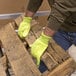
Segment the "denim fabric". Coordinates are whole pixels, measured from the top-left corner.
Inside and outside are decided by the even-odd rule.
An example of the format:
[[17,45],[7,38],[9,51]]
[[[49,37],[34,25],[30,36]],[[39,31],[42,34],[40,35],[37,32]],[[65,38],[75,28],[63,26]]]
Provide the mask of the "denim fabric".
[[58,44],[65,50],[66,50],[73,44],[75,44],[76,46],[76,32],[67,32],[59,30],[53,37],[53,38],[56,42]]
[[48,69],[42,60],[41,62],[40,60],[40,64],[39,69],[41,73],[45,72],[47,69],[48,71]]

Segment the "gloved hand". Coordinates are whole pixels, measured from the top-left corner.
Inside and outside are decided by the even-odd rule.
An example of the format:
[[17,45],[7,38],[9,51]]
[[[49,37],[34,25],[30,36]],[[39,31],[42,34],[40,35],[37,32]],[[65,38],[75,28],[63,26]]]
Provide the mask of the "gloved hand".
[[31,53],[34,58],[36,58],[38,67],[40,64],[40,59],[42,55],[45,51],[48,46],[48,43],[51,37],[49,37],[45,35],[42,33],[40,37],[31,45]]
[[32,20],[32,18],[30,17],[24,17],[23,21],[21,22],[19,27],[18,30],[18,35],[22,38],[26,37],[28,34],[30,30],[30,24]]

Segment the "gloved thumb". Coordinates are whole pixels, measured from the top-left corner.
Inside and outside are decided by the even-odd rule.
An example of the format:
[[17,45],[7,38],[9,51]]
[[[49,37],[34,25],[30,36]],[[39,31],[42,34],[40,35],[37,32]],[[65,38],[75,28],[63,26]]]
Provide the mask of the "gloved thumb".
[[40,57],[38,57],[37,60],[37,66],[41,65],[40,64]]

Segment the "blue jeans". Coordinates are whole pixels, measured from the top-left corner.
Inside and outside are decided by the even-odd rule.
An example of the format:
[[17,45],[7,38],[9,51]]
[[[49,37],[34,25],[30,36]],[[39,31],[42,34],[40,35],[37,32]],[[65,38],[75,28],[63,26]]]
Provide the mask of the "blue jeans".
[[64,50],[66,50],[73,44],[75,44],[76,46],[76,32],[67,32],[59,30],[53,37],[53,38],[56,42],[57,44],[61,46]]
[[[57,32],[56,33],[53,37],[53,38],[56,42],[57,44],[61,46],[64,50],[66,50],[73,44],[75,44],[76,46],[76,32],[65,32],[60,30]],[[45,64],[41,61],[39,69],[42,73],[46,70],[47,70],[47,68]]]

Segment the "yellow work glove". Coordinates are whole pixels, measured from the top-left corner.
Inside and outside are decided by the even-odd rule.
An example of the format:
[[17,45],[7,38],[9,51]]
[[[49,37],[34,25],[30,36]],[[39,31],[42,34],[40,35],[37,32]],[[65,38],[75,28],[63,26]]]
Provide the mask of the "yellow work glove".
[[47,36],[42,33],[40,37],[31,45],[31,53],[34,58],[36,58],[37,62],[38,67],[40,64],[40,59],[42,55],[45,51],[48,46],[48,43],[51,37]]
[[19,27],[18,30],[18,35],[22,38],[26,37],[28,34],[30,30],[30,24],[32,20],[32,18],[30,17],[24,17],[22,22],[21,22]]

